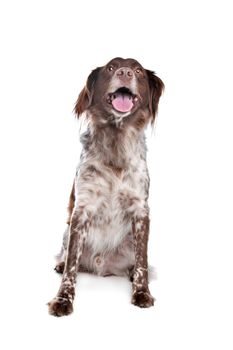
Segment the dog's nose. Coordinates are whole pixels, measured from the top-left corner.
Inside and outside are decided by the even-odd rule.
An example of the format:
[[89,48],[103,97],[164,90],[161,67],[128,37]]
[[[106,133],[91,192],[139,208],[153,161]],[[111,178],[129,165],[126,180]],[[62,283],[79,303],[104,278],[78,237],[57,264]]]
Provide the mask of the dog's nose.
[[121,68],[119,68],[116,72],[117,77],[126,79],[131,80],[133,77],[133,70],[129,68],[125,67]]

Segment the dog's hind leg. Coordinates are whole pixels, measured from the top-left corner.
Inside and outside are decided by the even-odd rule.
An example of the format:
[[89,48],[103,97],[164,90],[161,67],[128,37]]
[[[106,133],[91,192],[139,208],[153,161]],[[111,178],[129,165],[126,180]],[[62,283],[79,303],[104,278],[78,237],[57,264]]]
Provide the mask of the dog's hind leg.
[[[57,273],[62,274],[63,274],[65,266],[65,263],[67,254],[67,250],[69,231],[69,226],[68,226],[64,233],[63,238],[63,242],[61,250],[57,256],[56,254],[56,265],[54,269]],[[93,272],[89,270],[84,266],[80,264],[78,267],[78,272]]]
[[68,237],[69,231],[69,227],[68,225],[64,233],[63,238],[63,242],[61,250],[57,256],[56,254],[56,265],[54,269],[57,273],[61,273],[62,274],[64,270],[65,263],[67,252]]

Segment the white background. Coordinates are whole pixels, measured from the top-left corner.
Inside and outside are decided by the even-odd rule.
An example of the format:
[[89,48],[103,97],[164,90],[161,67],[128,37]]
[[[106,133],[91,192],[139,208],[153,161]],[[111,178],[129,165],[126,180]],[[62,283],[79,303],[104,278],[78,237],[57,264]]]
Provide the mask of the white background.
[[[1,349],[60,349],[73,347],[83,349],[178,349],[233,349],[232,332],[233,293],[232,282],[232,238],[233,180],[232,159],[233,142],[232,73],[232,14],[230,1],[166,1],[34,1],[9,1],[1,1],[0,10],[1,59],[0,70],[0,121],[1,180],[0,185],[1,217],[1,335]],[[54,256],[60,248],[66,217],[66,206],[80,152],[79,137],[79,125],[72,113],[74,103],[91,70],[116,56],[137,58],[146,68],[155,70],[167,86],[161,101],[155,133],[148,131],[149,163],[151,178],[150,202],[152,218],[149,255],[150,264],[156,266],[157,278],[150,283],[152,293],[157,299],[155,307],[147,310],[138,309],[130,304],[130,284],[123,278],[99,278],[83,274],[79,276],[73,316],[58,319],[48,315],[46,304],[56,294],[61,278],[53,272]]]

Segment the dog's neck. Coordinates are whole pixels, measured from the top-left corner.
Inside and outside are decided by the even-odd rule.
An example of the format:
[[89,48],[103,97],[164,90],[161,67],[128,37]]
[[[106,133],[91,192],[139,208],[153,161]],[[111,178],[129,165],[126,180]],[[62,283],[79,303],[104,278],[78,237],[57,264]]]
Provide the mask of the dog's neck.
[[107,125],[104,127],[99,128],[91,124],[90,124],[86,132],[82,135],[81,140],[87,157],[95,159],[101,164],[119,169],[126,169],[136,158],[145,157],[146,149],[144,131],[139,131],[132,127],[123,128],[119,128],[113,125]]

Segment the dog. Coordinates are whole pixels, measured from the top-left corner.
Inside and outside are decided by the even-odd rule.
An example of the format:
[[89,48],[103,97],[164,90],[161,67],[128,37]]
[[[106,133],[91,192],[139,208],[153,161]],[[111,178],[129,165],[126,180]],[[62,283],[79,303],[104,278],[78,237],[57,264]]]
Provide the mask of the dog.
[[154,123],[158,108],[159,100],[164,88],[163,82],[153,71],[144,69],[140,63],[133,59],[114,58],[107,64],[92,71],[88,78],[85,86],[78,96],[74,111],[79,118],[83,113],[88,122],[87,130],[81,135],[81,141],[83,148],[70,197],[68,211],[69,211],[68,226],[63,239],[63,245],[60,253],[57,258],[56,272],[62,273],[62,281],[56,297],[48,303],[50,314],[57,316],[72,314],[77,272],[84,271],[103,276],[114,275],[127,275],[132,283],[132,304],[144,308],[150,307],[155,303],[148,287],[148,273],[147,250],[149,230],[149,216],[148,197],[150,180],[147,167],[146,156],[145,129],[149,123]]

